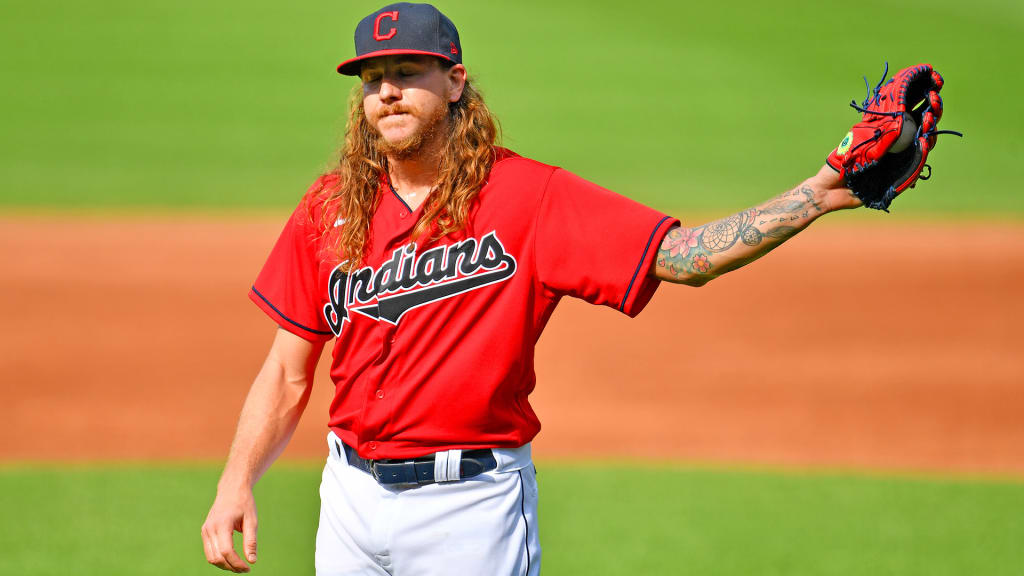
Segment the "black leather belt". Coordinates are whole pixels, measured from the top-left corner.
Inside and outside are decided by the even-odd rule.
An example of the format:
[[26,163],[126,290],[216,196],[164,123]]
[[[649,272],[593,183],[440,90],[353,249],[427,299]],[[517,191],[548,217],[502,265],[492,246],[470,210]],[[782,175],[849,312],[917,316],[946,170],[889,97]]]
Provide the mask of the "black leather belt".
[[[422,485],[435,483],[435,456],[431,455],[412,459],[385,459],[371,460],[360,457],[354,449],[335,439],[335,447],[339,457],[344,453],[349,464],[369,474],[381,485],[404,484],[415,484]],[[470,478],[497,468],[497,463],[492,451],[488,449],[462,450],[459,472],[460,479]]]

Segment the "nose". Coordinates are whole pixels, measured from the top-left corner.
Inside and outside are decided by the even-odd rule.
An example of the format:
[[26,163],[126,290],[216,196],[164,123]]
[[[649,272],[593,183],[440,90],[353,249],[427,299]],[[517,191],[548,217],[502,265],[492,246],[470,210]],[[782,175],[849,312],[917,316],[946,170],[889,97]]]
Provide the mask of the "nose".
[[401,99],[401,89],[390,76],[386,76],[381,79],[379,92],[378,96],[383,103],[390,103]]

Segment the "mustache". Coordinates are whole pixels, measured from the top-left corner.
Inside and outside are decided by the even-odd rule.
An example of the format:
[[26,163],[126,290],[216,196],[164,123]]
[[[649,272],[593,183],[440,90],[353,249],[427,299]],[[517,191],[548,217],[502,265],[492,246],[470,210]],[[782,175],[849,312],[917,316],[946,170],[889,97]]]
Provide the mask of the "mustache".
[[412,110],[404,105],[390,105],[392,106],[383,107],[377,112],[376,117],[378,120],[391,115],[400,114],[412,114]]

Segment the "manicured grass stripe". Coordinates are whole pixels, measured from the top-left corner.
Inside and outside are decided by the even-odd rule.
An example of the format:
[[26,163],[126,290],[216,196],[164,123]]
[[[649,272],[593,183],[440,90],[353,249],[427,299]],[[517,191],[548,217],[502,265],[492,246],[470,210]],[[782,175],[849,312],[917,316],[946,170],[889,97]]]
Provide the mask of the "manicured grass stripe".
[[[539,472],[544,573],[561,575],[708,574],[738,575],[759,574],[799,575],[890,574],[932,576],[970,574],[1019,574],[1024,558],[1024,483],[732,471],[699,469],[542,463]],[[204,564],[198,531],[214,493],[218,470],[213,467],[137,466],[58,468],[0,468],[0,543],[0,574],[38,575],[51,574],[214,574],[216,570]],[[257,574],[310,574],[318,505],[319,467],[283,463],[274,467],[256,489],[260,515],[260,561]]]
[[[507,144],[521,153],[568,168],[600,184],[669,211],[735,212],[782,190],[814,172],[858,116],[846,104],[862,97],[861,73],[876,79],[887,59],[895,69],[928,60],[947,76],[945,128],[964,130],[968,138],[943,137],[932,159],[936,178],[899,201],[899,212],[999,215],[1024,213],[1024,202],[1012,170],[1024,153],[1021,118],[992,103],[992,94],[1020,94],[1022,79],[1006,72],[1006,55],[1020,52],[1016,39],[1024,35],[1024,11],[1020,2],[936,0],[842,2],[809,0],[627,3],[604,0],[523,1],[498,5],[468,0],[448,0],[441,6],[460,26],[466,61],[504,124]],[[289,207],[335,155],[351,80],[335,75],[332,67],[351,54],[353,23],[381,5],[371,0],[294,2],[182,0],[170,3],[109,0],[101,9],[89,2],[9,0],[0,21],[0,67],[6,80],[0,103],[5,115],[0,137],[0,206],[224,206]],[[899,34],[870,18],[883,13],[887,22],[913,23],[914,33]]]

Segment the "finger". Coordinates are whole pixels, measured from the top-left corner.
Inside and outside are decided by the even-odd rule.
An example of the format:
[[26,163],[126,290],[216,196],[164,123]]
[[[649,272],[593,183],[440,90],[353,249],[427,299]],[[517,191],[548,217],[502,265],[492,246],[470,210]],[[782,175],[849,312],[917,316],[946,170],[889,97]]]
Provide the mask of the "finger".
[[215,556],[214,552],[205,524],[204,524],[201,530],[201,533],[204,551],[208,563],[215,564]]
[[212,535],[212,528],[207,533],[206,544],[209,549],[208,558],[208,562],[213,565],[224,570],[230,570],[231,568],[226,561],[218,549],[216,538]]
[[210,549],[208,560],[209,563],[223,570],[231,570],[231,568],[217,549],[215,543],[211,540],[209,545]]
[[217,563],[218,567],[235,572],[247,572],[250,570],[248,566],[238,555],[234,549],[232,539],[233,531],[229,528],[225,527],[216,531],[213,539],[214,551],[223,559],[223,563]]
[[246,515],[243,519],[243,548],[246,558],[251,563],[255,563],[257,559],[257,518],[255,512],[250,515]]

